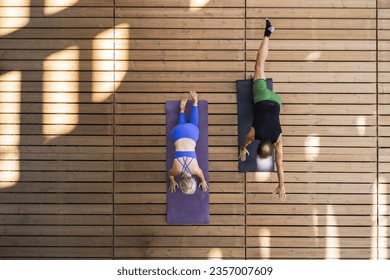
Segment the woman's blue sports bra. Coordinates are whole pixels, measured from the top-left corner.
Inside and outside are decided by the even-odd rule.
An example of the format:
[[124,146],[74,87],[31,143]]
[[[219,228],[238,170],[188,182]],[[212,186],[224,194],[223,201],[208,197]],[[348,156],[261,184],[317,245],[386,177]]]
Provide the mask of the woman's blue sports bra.
[[[175,159],[179,162],[182,167],[182,169],[180,175],[181,176],[186,172],[190,174],[191,176],[193,175],[189,167],[192,161],[197,158],[196,156],[196,152],[194,151],[176,151],[175,154]],[[181,160],[182,158],[182,162]]]
[[184,124],[180,124],[176,125],[172,131],[171,136],[173,142],[175,142],[180,139],[184,138],[188,138],[194,140],[196,143],[199,137],[199,130],[197,126],[191,123],[186,123]]

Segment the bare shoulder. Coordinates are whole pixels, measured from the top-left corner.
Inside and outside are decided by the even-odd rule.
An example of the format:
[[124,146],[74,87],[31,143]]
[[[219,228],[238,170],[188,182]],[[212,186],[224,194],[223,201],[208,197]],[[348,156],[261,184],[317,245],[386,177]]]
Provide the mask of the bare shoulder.
[[190,169],[193,174],[197,175],[201,173],[202,173],[202,171],[199,165],[197,160],[195,158],[190,165]]
[[274,145],[275,149],[277,147],[282,147],[283,143],[283,140],[282,133],[281,133],[278,138]]
[[172,169],[171,167],[170,173],[174,173],[172,174],[175,175],[175,176],[179,174],[180,174],[180,168],[181,166],[177,160],[176,158],[173,162]]

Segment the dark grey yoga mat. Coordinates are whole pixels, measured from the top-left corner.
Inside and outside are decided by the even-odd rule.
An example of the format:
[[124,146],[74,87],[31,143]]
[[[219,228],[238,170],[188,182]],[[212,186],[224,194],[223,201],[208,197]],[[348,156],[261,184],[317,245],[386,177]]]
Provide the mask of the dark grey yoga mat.
[[[238,143],[239,147],[242,144],[252,125],[253,119],[254,110],[253,97],[253,93],[252,88],[253,80],[239,80],[236,82],[237,90],[238,121]],[[257,147],[260,142],[259,140],[255,140],[247,147],[249,154],[247,157],[246,161],[239,160],[239,172],[274,172],[274,156],[264,160],[259,158],[256,151]],[[267,79],[267,87],[271,90],[273,90],[272,79]]]
[[[168,173],[172,166],[174,158],[174,144],[171,139],[171,132],[178,122],[179,112],[179,105],[180,101],[166,101],[166,141],[167,187],[167,224],[209,224],[209,192],[203,192],[201,188],[198,186],[194,194],[189,195],[183,194],[179,187],[174,193],[169,192],[169,184]],[[196,151],[198,163],[204,174],[206,180],[209,186],[208,165],[208,103],[204,100],[199,100],[198,104],[199,118],[199,138],[196,147]],[[188,101],[185,112],[188,120],[192,105],[192,101]],[[174,179],[178,182],[178,176]],[[196,179],[199,183],[199,178]]]

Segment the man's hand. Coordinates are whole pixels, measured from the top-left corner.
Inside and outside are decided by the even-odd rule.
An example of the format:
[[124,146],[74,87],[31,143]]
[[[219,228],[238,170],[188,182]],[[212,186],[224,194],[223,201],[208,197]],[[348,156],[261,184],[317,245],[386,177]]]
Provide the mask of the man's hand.
[[240,153],[239,158],[241,161],[245,161],[247,156],[248,154],[249,156],[249,153],[247,149],[246,148],[242,149],[240,147]]
[[202,189],[203,192],[206,192],[208,190],[208,186],[206,181],[201,181],[199,185]]
[[279,194],[279,198],[282,202],[283,201],[286,199],[286,194],[284,185],[280,185],[279,183],[279,185],[275,190],[273,193],[274,194]]
[[178,188],[178,183],[177,185],[176,181],[172,180],[174,181],[170,181],[170,184],[169,191],[173,193],[174,192],[176,191],[176,188]]

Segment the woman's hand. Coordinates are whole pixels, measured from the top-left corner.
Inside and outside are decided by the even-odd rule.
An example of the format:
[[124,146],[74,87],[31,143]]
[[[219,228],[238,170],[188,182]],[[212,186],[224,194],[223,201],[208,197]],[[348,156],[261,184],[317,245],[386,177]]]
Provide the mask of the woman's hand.
[[247,156],[248,154],[249,156],[249,153],[247,149],[246,148],[242,149],[240,147],[240,153],[239,158],[241,161],[245,161]]
[[273,193],[274,194],[279,194],[279,198],[282,202],[283,201],[286,199],[286,193],[284,185],[280,185],[279,183],[279,185],[275,190]]
[[206,192],[208,190],[208,186],[206,181],[201,181],[199,185],[202,189],[203,192]]
[[170,184],[169,191],[173,193],[174,192],[176,191],[176,188],[178,188],[178,185],[175,180],[171,181],[170,180]]

